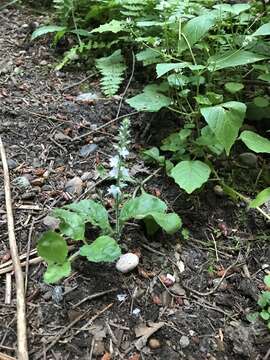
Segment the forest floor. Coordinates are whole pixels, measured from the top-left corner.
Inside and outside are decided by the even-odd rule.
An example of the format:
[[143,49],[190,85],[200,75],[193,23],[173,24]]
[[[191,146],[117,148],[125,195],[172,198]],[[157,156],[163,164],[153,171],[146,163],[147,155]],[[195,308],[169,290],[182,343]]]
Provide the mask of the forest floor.
[[[33,22],[44,23],[44,17],[31,14],[27,9],[10,9],[0,12],[0,133],[6,149],[10,171],[16,236],[20,254],[29,259],[24,267],[27,283],[27,319],[30,359],[121,359],[130,360],[165,359],[172,360],[257,359],[266,360],[269,356],[270,336],[263,322],[250,323],[245,319],[248,313],[258,310],[256,303],[263,284],[263,278],[270,265],[269,226],[253,212],[248,212],[244,206],[214,192],[212,183],[201,192],[187,199],[177,186],[160,171],[145,184],[146,191],[159,196],[182,218],[184,226],[190,233],[185,239],[180,235],[170,237],[160,233],[152,238],[146,238],[144,229],[137,224],[129,224],[120,243],[124,251],[140,253],[140,265],[128,275],[117,272],[115,265],[95,264],[79,261],[75,262],[73,274],[56,286],[49,286],[43,283],[44,264],[36,259],[36,243],[41,234],[50,224],[47,216],[55,206],[61,206],[78,198],[97,198],[104,194],[108,185],[100,179],[95,167],[99,164],[108,165],[119,123],[115,118],[119,108],[119,97],[104,99],[98,91],[98,81],[94,78],[87,78],[85,71],[55,72],[56,55],[46,39],[29,44],[29,31]],[[15,282],[10,263],[3,185],[3,174],[0,168],[0,352],[16,357],[16,307]],[[133,176],[141,181],[154,172],[155,168],[146,167],[138,153],[145,143],[145,138],[153,142],[155,132],[164,137],[172,120],[159,118],[158,131],[154,120],[144,114],[134,114],[130,116],[132,123],[132,143],[129,161]],[[75,99],[81,93],[90,91],[98,95],[86,103]],[[77,178],[73,196],[66,191],[67,181]],[[174,275],[176,282],[172,287],[166,287],[166,274]],[[135,112],[123,103],[119,116]],[[11,300],[7,290],[10,279],[12,287]],[[82,146],[96,144],[86,150]],[[110,202],[105,200],[106,206],[110,207]],[[137,84],[131,82],[131,89]]]

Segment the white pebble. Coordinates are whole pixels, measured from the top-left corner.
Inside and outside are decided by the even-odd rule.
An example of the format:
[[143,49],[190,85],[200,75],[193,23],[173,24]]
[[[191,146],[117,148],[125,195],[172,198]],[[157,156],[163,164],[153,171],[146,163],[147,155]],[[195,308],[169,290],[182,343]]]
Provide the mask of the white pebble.
[[188,337],[184,335],[182,337],[181,335],[180,342],[180,346],[183,348],[187,348],[185,347],[189,346],[189,344],[190,342]]
[[119,272],[126,273],[131,271],[138,266],[139,261],[139,257],[135,254],[131,253],[127,253],[121,256],[120,257],[116,264],[116,268]]

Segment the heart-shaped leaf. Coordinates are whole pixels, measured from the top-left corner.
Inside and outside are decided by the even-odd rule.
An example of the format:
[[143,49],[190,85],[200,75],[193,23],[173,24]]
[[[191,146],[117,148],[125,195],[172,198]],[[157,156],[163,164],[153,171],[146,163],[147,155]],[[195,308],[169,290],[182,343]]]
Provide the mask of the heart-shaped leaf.
[[210,107],[201,108],[201,112],[206,121],[218,140],[224,147],[228,156],[232,146],[236,140],[238,135],[239,130],[242,125],[245,115],[246,109],[246,105],[240,102],[231,101],[226,103]]
[[105,210],[104,206],[91,200],[82,200],[82,201],[65,206],[65,209],[71,210],[77,213],[80,217],[84,219],[85,222],[90,222],[93,226],[97,226],[101,228],[102,230],[110,232],[112,231],[108,218],[108,214],[106,208]]
[[175,166],[171,171],[171,176],[174,178],[175,182],[189,194],[195,190],[201,187],[208,179],[210,175],[211,171],[208,165],[200,161],[196,160],[194,161],[182,161]]
[[112,238],[108,236],[99,236],[94,242],[89,245],[85,245],[80,248],[80,255],[87,257],[88,260],[92,262],[112,262],[116,260],[121,254],[121,250],[119,246],[116,241]]
[[48,262],[61,263],[59,264],[64,263],[67,257],[68,252],[68,248],[65,239],[59,234],[55,232],[51,231],[46,231],[42,236],[38,242],[37,249],[38,253],[42,258]]
[[63,278],[69,276],[71,272],[71,265],[70,261],[66,260],[63,264],[49,264],[47,269],[44,275],[44,281],[49,284],[55,283],[62,279]]
[[54,216],[60,219],[61,221],[59,228],[62,233],[74,240],[82,240],[84,239],[85,229],[85,223],[84,218],[77,214],[73,212],[63,209],[58,209],[58,208],[53,210],[53,216]]

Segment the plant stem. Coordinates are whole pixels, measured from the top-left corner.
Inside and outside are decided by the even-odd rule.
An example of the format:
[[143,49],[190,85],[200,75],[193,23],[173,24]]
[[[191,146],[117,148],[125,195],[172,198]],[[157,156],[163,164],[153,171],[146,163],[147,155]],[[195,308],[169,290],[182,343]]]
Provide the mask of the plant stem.
[[68,260],[71,262],[72,262],[78,258],[80,254],[80,253],[79,249],[78,251],[71,255]]
[[[116,235],[118,242],[120,239],[120,221],[119,214],[120,200],[121,195],[117,194],[115,204],[115,209],[116,227]],[[116,185],[120,190],[121,175],[121,171],[122,159],[120,155],[119,154],[118,170],[117,177]]]

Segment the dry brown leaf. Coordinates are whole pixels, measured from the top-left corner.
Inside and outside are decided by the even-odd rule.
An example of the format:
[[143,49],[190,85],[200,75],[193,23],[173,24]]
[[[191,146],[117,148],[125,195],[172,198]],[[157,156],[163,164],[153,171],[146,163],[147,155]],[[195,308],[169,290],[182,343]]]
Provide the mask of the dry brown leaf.
[[141,324],[135,328],[135,333],[136,337],[140,337],[139,338],[134,344],[137,350],[141,350],[147,343],[149,337],[161,328],[164,324],[164,322],[154,323],[149,322],[149,326],[148,326],[145,324]]
[[102,357],[101,360],[111,360],[111,356],[110,353],[106,352],[105,353]]

